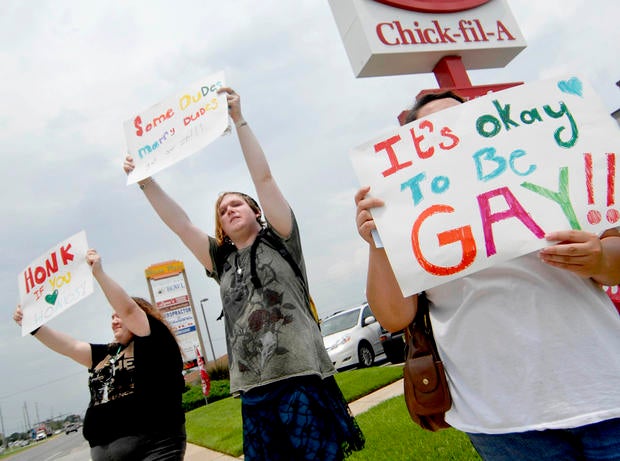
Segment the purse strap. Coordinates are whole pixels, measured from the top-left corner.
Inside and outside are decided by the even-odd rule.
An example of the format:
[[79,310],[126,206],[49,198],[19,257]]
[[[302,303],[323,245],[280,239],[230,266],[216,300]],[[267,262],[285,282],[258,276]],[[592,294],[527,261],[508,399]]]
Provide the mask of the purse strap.
[[429,350],[435,360],[440,360],[433,332],[429,310],[429,302],[425,292],[422,292],[417,295],[417,309],[416,314],[413,320],[408,326],[406,330],[406,342],[409,347],[414,347],[413,341],[416,340],[415,348],[423,352]]

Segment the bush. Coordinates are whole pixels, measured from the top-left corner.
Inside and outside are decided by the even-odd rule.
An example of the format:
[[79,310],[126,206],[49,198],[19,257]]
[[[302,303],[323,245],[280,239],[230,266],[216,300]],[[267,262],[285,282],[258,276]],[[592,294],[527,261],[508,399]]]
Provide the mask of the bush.
[[[189,388],[183,395],[182,400],[182,405],[185,412],[189,411],[202,406],[206,405],[205,398],[202,392],[202,387],[199,385],[186,385],[186,389]],[[230,397],[230,388],[228,380],[216,380],[211,382],[211,387],[209,395],[207,399],[209,403],[211,403],[224,398]]]
[[218,359],[218,360],[214,362],[210,362],[207,367],[207,371],[209,375],[212,380],[230,380],[229,371],[227,360],[222,359]]

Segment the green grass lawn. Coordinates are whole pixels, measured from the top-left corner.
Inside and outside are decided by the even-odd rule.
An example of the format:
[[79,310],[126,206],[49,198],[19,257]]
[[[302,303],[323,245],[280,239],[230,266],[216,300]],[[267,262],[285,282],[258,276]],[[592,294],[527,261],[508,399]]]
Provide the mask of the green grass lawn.
[[386,401],[357,416],[356,419],[366,438],[366,445],[364,449],[351,455],[346,461],[359,461],[363,460],[374,461],[379,460],[402,461],[433,461],[442,460],[475,461],[480,459],[465,434],[454,429],[447,429],[433,433],[422,429],[411,421],[403,397],[399,396]]
[[[438,433],[423,431],[410,420],[402,395],[387,401],[356,417],[359,424],[366,438],[366,448],[348,458],[353,461],[386,459],[393,460],[480,460],[464,434],[452,429],[445,430]],[[241,399],[227,398],[207,405],[186,413],[188,442],[239,457],[242,453]],[[346,399],[350,402],[401,378],[402,374],[402,366],[387,366],[351,370],[336,374],[336,379]]]

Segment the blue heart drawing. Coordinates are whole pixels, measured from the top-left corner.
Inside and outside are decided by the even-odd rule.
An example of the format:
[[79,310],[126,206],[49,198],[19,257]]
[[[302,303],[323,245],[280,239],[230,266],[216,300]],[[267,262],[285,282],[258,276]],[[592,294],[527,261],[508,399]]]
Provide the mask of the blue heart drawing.
[[574,94],[582,97],[583,93],[582,83],[577,77],[573,77],[568,80],[559,81],[557,85],[562,92],[569,94]]

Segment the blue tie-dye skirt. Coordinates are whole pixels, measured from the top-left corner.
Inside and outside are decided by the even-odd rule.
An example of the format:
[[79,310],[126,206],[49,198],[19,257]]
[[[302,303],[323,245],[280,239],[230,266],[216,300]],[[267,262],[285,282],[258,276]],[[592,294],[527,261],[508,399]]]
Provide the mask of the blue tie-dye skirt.
[[254,461],[277,461],[292,460],[332,461],[342,460],[354,451],[360,450],[364,447],[365,439],[350,410],[334,378],[321,379],[317,376],[305,376],[287,379],[257,388],[242,394],[243,439],[245,460]]

